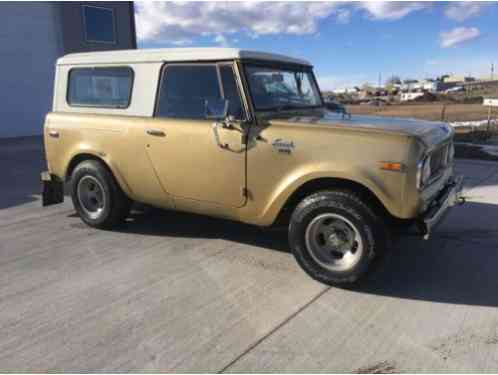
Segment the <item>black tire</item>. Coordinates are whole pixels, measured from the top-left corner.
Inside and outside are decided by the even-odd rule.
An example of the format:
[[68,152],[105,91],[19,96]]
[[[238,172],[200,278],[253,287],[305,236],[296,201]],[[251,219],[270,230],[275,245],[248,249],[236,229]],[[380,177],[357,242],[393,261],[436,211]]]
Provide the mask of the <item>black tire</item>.
[[[110,229],[122,223],[129,213],[131,205],[131,201],[121,189],[110,171],[103,163],[96,160],[87,160],[78,164],[73,171],[71,177],[71,196],[75,209],[82,220],[89,226],[101,229]],[[83,184],[88,182],[96,185],[101,197],[103,202],[101,206],[94,212],[85,207],[85,201],[82,197]]]
[[[329,285],[347,285],[355,283],[361,279],[372,269],[374,258],[376,262],[388,251],[389,241],[389,235],[384,221],[352,191],[333,190],[317,192],[307,197],[298,204],[293,213],[289,225],[289,243],[296,260],[306,273],[316,280]],[[326,220],[329,216],[334,223],[343,220],[347,231],[354,234],[354,238],[350,243],[356,244],[351,247],[351,255],[355,260],[350,266],[343,269],[337,269],[333,259],[329,265],[325,259],[328,255],[317,256],[318,251],[309,250],[307,242],[310,248],[319,248],[321,244],[317,246],[311,245],[314,237],[311,233],[319,233],[317,239],[314,244],[322,242],[324,247],[334,246],[327,243],[330,237],[324,241],[322,232],[312,232],[312,226],[320,220]],[[337,256],[337,263],[342,262],[339,257],[344,254],[336,251],[330,255],[331,258]],[[356,255],[352,251],[358,251]],[[334,239],[338,237],[334,234]],[[361,252],[357,249],[361,247]]]

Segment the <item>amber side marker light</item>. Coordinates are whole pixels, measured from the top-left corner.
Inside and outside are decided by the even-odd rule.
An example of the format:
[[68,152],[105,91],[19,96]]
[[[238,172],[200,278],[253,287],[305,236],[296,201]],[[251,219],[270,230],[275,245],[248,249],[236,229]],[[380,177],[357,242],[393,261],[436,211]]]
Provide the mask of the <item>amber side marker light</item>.
[[400,172],[404,171],[404,167],[402,163],[396,162],[380,162],[380,168],[383,170],[393,171]]

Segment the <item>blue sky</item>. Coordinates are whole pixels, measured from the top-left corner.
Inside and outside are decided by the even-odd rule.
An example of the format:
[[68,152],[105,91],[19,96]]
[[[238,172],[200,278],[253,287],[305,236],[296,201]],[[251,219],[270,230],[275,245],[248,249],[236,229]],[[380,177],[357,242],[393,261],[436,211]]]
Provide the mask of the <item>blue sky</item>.
[[136,17],[139,48],[213,46],[225,46],[274,52],[304,58],[312,62],[321,87],[325,89],[341,88],[368,82],[376,85],[380,72],[383,80],[394,74],[406,78],[418,78],[433,77],[444,73],[467,74],[478,76],[489,75],[491,62],[498,66],[498,2],[481,3],[477,2],[249,2],[190,2],[186,3],[168,2],[138,2],[136,6]]

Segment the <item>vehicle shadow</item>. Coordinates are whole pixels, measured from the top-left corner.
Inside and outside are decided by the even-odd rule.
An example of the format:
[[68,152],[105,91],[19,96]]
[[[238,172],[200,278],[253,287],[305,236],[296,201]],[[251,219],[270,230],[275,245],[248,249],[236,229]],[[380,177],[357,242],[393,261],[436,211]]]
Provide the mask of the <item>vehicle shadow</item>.
[[284,252],[289,252],[287,240],[287,233],[286,228],[262,228],[237,222],[188,213],[168,211],[146,206],[140,206],[133,210],[125,225],[116,230],[123,232],[153,236],[176,237],[215,239],[219,238],[244,244],[251,245],[270,250],[274,250]]
[[468,202],[467,204],[452,211],[446,220],[427,242],[416,236],[409,236],[399,239],[390,255],[376,273],[368,277],[355,291],[393,297],[444,303],[498,307],[498,279],[497,275],[498,261],[498,205],[486,203]]
[[[413,233],[396,241],[390,254],[379,266],[377,270],[368,276],[363,282],[351,289],[359,293],[366,293],[392,297],[444,303],[498,307],[498,224],[498,205],[471,202],[461,208],[461,212],[454,211],[449,215],[448,220],[430,240],[425,241]],[[211,239],[220,238],[265,249],[289,253],[286,228],[276,229],[265,229],[233,222],[196,215],[165,211],[147,208],[144,212],[134,212],[127,223],[120,231],[145,235],[199,238]],[[486,225],[478,224],[483,222],[485,217]]]

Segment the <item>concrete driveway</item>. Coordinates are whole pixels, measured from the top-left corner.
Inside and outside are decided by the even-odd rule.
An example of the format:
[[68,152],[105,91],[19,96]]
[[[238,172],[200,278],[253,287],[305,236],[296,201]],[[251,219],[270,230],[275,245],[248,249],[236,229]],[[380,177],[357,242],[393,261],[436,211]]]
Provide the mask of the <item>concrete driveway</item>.
[[286,234],[203,217],[158,211],[136,212],[122,231],[108,232],[89,229],[76,217],[68,200],[62,205],[41,209],[38,195],[38,171],[44,167],[40,141],[35,138],[12,142],[0,141],[0,164],[3,176],[0,189],[0,371],[32,372],[145,371],[267,372],[276,371],[340,372],[447,371],[498,371],[498,163],[458,160],[458,170],[466,175],[468,204],[453,211],[429,242],[410,235],[399,242],[385,265],[358,290],[346,290],[326,287],[308,278],[287,251]]

